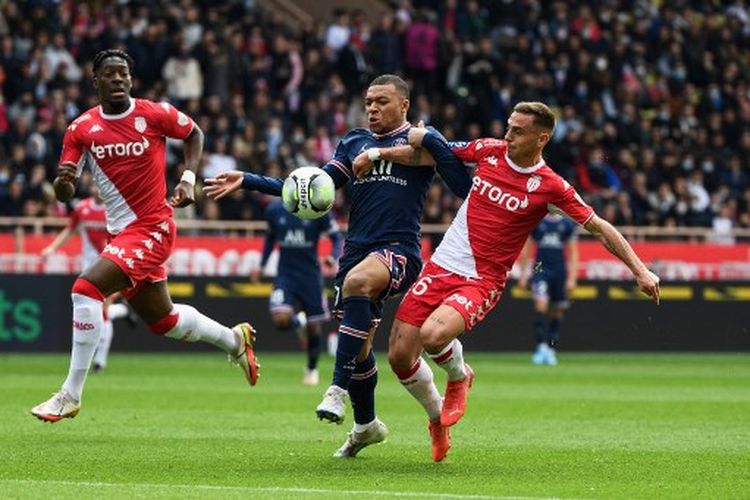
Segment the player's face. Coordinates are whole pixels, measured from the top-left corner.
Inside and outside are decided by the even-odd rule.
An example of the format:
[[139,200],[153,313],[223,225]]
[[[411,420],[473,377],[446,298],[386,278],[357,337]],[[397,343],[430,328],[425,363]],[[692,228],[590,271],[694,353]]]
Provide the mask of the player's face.
[[396,129],[404,123],[409,105],[409,100],[400,95],[395,86],[391,84],[385,85],[373,85],[368,88],[365,99],[365,106],[368,119],[368,125],[371,131],[377,134],[386,133]]
[[529,162],[536,162],[541,153],[541,150],[549,139],[550,133],[535,125],[533,115],[513,112],[508,120],[508,126],[505,138],[508,144],[508,155],[510,159],[522,166],[529,166],[523,164]]
[[104,61],[94,77],[94,85],[98,92],[100,102],[117,106],[129,103],[130,93],[132,86],[132,81],[128,65],[126,61],[118,57],[110,57]]

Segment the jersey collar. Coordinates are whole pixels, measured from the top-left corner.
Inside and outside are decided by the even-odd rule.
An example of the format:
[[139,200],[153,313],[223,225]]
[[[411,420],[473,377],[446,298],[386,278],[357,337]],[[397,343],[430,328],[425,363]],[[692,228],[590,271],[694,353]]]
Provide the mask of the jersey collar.
[[543,158],[540,158],[539,162],[538,162],[530,167],[522,167],[516,164],[511,160],[506,152],[504,155],[506,161],[511,168],[516,171],[523,174],[529,174],[534,172],[544,166],[545,162]]
[[392,131],[381,134],[372,133],[375,139],[379,139],[396,135],[409,128],[412,125],[406,120],[402,125]]
[[130,104],[128,108],[123,112],[119,114],[106,114],[103,110],[101,105],[99,105],[99,112],[101,117],[108,120],[112,120],[119,119],[123,118],[127,116],[134,110],[135,106],[135,100],[131,96],[130,100]]

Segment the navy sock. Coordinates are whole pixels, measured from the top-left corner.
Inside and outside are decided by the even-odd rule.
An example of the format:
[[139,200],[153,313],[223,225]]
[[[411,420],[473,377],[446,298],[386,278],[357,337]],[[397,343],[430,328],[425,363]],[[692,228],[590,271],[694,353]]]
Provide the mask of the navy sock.
[[355,367],[348,390],[354,414],[354,421],[358,424],[366,424],[375,419],[375,390],[378,378],[377,367],[374,354],[371,350],[368,356],[363,362],[358,362]]
[[336,355],[333,378],[333,384],[345,389],[349,389],[349,383],[355,366],[356,358],[366,341],[371,327],[370,300],[367,296],[351,296],[343,299],[343,317],[338,332],[338,345]]
[[547,337],[547,319],[546,315],[535,312],[533,322],[533,328],[536,341],[536,345],[540,344],[545,342]]
[[321,340],[320,329],[315,329],[308,326],[307,331],[307,368],[310,370],[317,368],[318,361],[321,349]]
[[560,336],[562,323],[562,319],[552,318],[549,322],[547,338],[547,342],[550,347],[556,348]]

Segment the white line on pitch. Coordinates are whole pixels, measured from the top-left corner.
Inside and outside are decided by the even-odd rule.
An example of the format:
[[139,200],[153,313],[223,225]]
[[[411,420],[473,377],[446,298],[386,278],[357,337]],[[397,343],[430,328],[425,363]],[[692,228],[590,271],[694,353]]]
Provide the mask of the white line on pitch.
[[222,492],[234,491],[252,493],[275,493],[326,494],[365,495],[376,496],[420,498],[454,499],[465,500],[542,500],[549,497],[529,497],[439,493],[421,492],[403,492],[376,490],[345,490],[314,488],[225,486],[219,485],[195,484],[140,483],[118,483],[79,481],[50,480],[0,479],[0,483],[31,484],[44,484],[66,486],[101,487],[138,487],[171,489],[175,488]]

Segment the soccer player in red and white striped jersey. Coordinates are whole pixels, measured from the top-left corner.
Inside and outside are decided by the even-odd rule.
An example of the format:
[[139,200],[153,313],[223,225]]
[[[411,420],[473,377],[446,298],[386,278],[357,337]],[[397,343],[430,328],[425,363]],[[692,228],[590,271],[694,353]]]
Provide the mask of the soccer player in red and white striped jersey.
[[[257,382],[258,368],[253,351],[254,331],[247,322],[228,328],[205,316],[189,305],[172,303],[166,283],[167,277],[165,263],[173,250],[176,234],[172,207],[183,207],[193,203],[195,178],[203,147],[203,133],[193,120],[167,103],[159,103],[131,97],[133,59],[126,53],[116,49],[98,52],[93,62],[93,81],[101,105],[88,110],[72,122],[65,134],[58,175],[53,184],[57,198],[65,202],[73,196],[77,179],[87,157],[92,167],[94,180],[106,207],[106,223],[109,241],[92,265],[85,269],[72,287],[73,317],[73,346],[69,373],[61,389],[51,398],[32,409],[32,414],[44,421],[54,422],[78,414],[85,378],[101,333],[104,297],[120,291],[153,333],[191,342],[202,341],[217,345],[242,367],[248,382],[253,385]],[[168,137],[183,140],[186,171],[168,201],[166,182],[166,141]]]

